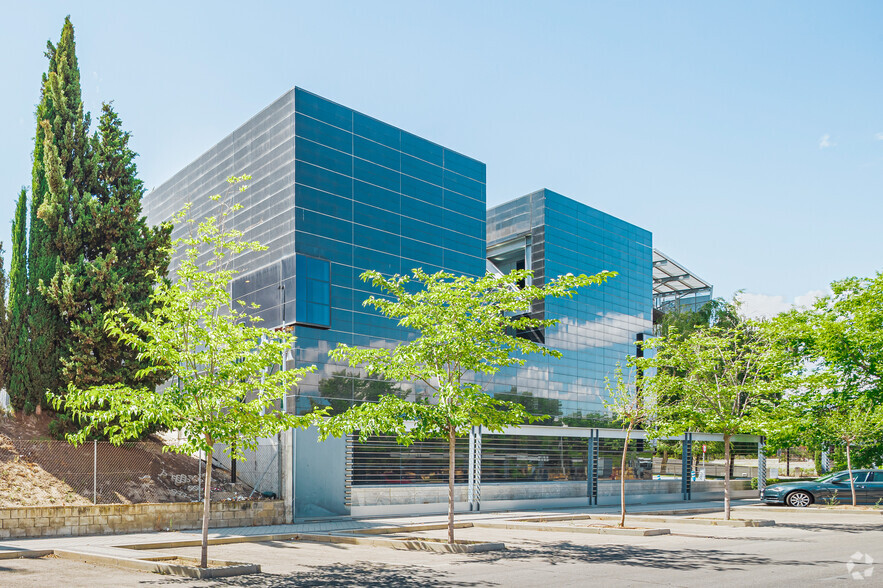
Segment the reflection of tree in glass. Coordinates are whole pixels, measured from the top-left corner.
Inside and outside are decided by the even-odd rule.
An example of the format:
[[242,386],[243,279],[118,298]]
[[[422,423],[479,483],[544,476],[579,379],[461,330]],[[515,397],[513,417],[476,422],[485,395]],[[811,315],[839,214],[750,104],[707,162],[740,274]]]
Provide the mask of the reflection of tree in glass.
[[572,415],[563,417],[560,420],[563,425],[570,427],[605,428],[620,428],[620,422],[613,416],[607,413],[595,412],[588,412],[583,415],[582,411],[577,410]]
[[[517,386],[512,386],[510,392],[498,392],[494,394],[494,397],[500,400],[514,402],[522,405],[528,413],[538,416],[556,417],[562,415],[561,400],[533,396],[533,393],[525,391],[519,392]],[[552,419],[547,419],[544,424],[549,424]]]
[[396,383],[380,379],[372,376],[360,378],[354,373],[345,370],[341,370],[328,377],[321,379],[318,386],[319,394],[326,402],[311,399],[312,404],[331,405],[331,414],[344,412],[352,405],[367,402],[377,402],[381,396],[390,394],[400,398],[405,398],[408,392],[400,388]]

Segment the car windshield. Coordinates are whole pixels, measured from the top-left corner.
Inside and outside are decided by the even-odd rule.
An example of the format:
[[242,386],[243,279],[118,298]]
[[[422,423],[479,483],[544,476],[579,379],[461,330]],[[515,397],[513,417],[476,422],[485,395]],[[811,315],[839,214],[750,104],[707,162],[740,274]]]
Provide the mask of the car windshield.
[[[842,472],[830,473],[813,480],[816,482],[823,482],[827,483],[844,481],[849,479],[848,472]],[[859,473],[853,470],[853,475],[858,477]]]

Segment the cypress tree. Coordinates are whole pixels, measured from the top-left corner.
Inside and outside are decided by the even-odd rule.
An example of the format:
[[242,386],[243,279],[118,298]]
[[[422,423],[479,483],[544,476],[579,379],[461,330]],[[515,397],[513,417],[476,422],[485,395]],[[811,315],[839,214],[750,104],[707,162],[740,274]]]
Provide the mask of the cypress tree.
[[7,286],[8,282],[4,262],[4,252],[2,242],[0,242],[0,389],[4,389],[8,388],[10,368],[9,327],[9,317],[7,311],[6,300]]
[[21,411],[28,397],[28,384],[27,353],[29,345],[27,315],[28,306],[26,241],[27,237],[27,194],[23,187],[16,206],[12,227],[12,247],[10,263],[8,310],[9,314],[8,331],[8,338],[10,353],[10,374],[7,389],[13,406]]
[[[141,214],[141,198],[145,191],[134,161],[136,155],[128,146],[130,135],[121,129],[121,121],[111,105],[103,104],[97,132],[90,140],[90,194],[80,194],[68,228],[63,218],[66,189],[59,160],[51,154],[46,160],[50,191],[38,213],[50,230],[58,234],[69,233],[58,241],[60,260],[55,275],[44,290],[47,301],[68,320],[69,329],[61,358],[63,380],[81,389],[104,384],[157,385],[164,380],[163,374],[156,374],[150,382],[137,378],[137,372],[146,366],[133,350],[104,331],[104,315],[106,311],[126,305],[135,315],[146,316],[150,309],[150,295],[154,281],[151,270],[165,275],[169,262],[170,226],[150,228]],[[69,243],[76,245],[76,249],[65,250]]]
[[[27,396],[22,407],[28,412],[44,405],[46,390],[58,392],[65,388],[60,377],[60,358],[68,332],[65,314],[50,304],[45,295],[45,289],[65,261],[76,257],[79,250],[74,223],[78,220],[75,215],[82,209],[82,199],[91,176],[87,136],[90,121],[81,101],[80,76],[76,57],[73,26],[67,16],[58,46],[47,43],[48,72],[43,75],[41,100],[37,107],[37,125],[33,160],[28,257],[28,283],[29,301],[28,320],[30,340],[26,360]],[[49,208],[44,215],[57,221],[52,230],[38,214],[41,208]],[[47,169],[47,164],[55,166],[53,170]]]

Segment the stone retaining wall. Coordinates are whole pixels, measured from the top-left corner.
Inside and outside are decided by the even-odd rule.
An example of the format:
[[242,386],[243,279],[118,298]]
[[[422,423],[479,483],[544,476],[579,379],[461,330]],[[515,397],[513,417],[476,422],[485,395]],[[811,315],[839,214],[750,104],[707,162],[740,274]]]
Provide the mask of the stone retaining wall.
[[[75,536],[97,534],[117,534],[169,530],[199,529],[202,525],[203,502],[188,503],[118,504],[87,506],[64,506],[0,508],[0,538],[26,537]],[[281,524],[285,522],[283,501],[228,501],[211,503],[210,527],[231,527]]]

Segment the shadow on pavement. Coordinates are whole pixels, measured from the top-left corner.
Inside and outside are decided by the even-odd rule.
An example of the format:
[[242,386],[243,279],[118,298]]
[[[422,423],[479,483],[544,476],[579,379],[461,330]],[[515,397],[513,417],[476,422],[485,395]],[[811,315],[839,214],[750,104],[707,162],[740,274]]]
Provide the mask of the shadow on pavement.
[[871,523],[797,523],[777,522],[777,527],[798,529],[808,531],[821,532],[823,531],[849,533],[853,534],[877,531],[883,531],[883,524]]
[[473,555],[474,560],[504,563],[508,561],[533,559],[548,565],[579,563],[598,564],[612,564],[635,567],[684,570],[706,569],[719,571],[744,569],[760,565],[799,566],[828,565],[839,562],[786,560],[773,559],[759,555],[712,549],[686,549],[670,550],[647,547],[611,544],[601,545],[582,545],[564,541],[555,543],[529,542],[507,545],[506,552],[489,552]]
[[[422,566],[399,566],[383,565],[366,562],[353,562],[355,563],[327,565],[296,573],[280,575],[264,573],[212,580],[200,586],[211,587],[276,588],[291,587],[339,587],[344,586],[377,587],[423,588],[427,586],[464,587],[496,586],[496,584],[482,582],[478,583],[457,581],[449,578],[447,572]],[[153,582],[143,582],[139,585],[172,586],[179,584],[191,584],[194,580],[164,578]]]

